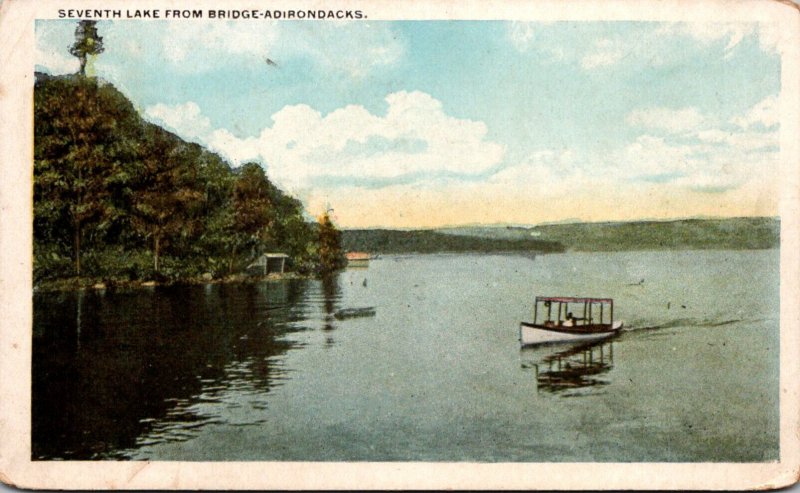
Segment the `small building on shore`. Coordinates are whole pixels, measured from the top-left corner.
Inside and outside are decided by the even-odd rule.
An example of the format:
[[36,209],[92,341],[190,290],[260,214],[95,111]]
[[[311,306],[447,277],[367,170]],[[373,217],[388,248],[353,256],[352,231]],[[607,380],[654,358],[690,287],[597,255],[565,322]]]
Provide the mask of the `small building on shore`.
[[281,253],[264,253],[257,258],[257,259],[247,266],[246,271],[248,274],[265,276],[274,273],[284,273],[287,265],[287,261],[290,257],[288,255]]
[[369,265],[369,261],[371,257],[370,253],[364,252],[347,252],[345,255],[348,263],[348,267],[366,267]]

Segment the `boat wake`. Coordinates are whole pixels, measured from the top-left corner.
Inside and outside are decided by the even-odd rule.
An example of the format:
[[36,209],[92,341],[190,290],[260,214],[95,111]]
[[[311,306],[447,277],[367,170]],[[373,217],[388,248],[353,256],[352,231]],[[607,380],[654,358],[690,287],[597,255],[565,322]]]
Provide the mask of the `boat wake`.
[[659,324],[654,324],[643,321],[635,321],[629,325],[627,322],[623,332],[633,332],[650,331],[680,327],[716,327],[729,325],[739,323],[754,323],[764,321],[759,319],[750,320],[740,319],[717,320],[682,318],[670,320]]

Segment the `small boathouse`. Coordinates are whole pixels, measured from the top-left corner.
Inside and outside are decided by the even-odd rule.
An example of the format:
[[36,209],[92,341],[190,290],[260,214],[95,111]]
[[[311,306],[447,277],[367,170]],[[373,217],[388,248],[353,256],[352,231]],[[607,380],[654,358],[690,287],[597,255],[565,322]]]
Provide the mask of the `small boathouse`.
[[259,256],[257,259],[247,266],[246,270],[248,274],[265,276],[272,273],[285,273],[286,262],[289,257],[288,255],[281,253],[266,253]]

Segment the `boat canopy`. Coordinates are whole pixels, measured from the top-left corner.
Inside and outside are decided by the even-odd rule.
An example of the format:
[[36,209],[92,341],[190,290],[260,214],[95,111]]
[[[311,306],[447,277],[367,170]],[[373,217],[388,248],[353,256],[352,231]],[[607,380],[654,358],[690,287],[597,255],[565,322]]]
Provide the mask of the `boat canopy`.
[[[569,330],[581,332],[592,331],[611,331],[614,326],[614,306],[613,299],[609,298],[575,297],[555,297],[537,296],[533,309],[533,325],[535,329],[550,330]],[[570,304],[575,311],[575,305],[582,305],[582,314],[572,314]],[[539,325],[539,313],[547,318]],[[540,310],[540,303],[543,303],[542,310]]]
[[613,299],[607,298],[590,298],[568,297],[544,297],[536,296],[536,302],[546,302],[569,303],[600,303],[613,304]]

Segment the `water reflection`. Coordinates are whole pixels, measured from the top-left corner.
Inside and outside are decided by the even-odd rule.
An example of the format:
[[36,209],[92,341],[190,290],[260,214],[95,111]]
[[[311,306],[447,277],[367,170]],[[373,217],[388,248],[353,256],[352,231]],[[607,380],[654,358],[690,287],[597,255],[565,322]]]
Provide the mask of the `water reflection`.
[[[335,316],[338,307],[338,303],[341,297],[341,290],[339,284],[339,275],[329,275],[322,278],[322,285],[324,304],[324,309],[325,313],[323,330],[329,331],[335,328],[334,324]],[[329,336],[326,340],[330,340],[331,345],[333,341]]]
[[609,381],[602,377],[613,368],[614,349],[612,341],[603,341],[567,347],[522,349],[522,367],[534,370],[537,381],[537,390],[556,394],[583,388],[608,385]]
[[249,284],[160,288],[132,293],[99,293],[93,291],[35,296],[32,378],[32,459],[62,458],[90,459],[116,456],[122,450],[142,445],[141,436],[151,441],[178,440],[189,438],[193,429],[215,422],[217,413],[209,411],[209,406],[241,406],[229,399],[233,391],[262,397],[287,377],[279,356],[298,345],[285,335],[304,329],[309,312],[317,308],[303,303],[307,281]]

